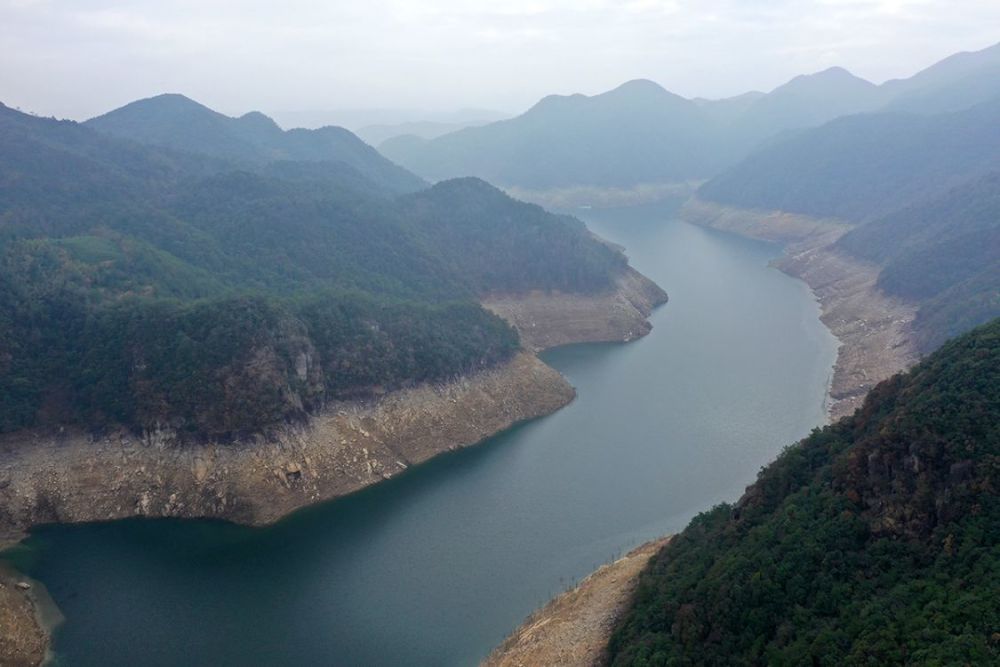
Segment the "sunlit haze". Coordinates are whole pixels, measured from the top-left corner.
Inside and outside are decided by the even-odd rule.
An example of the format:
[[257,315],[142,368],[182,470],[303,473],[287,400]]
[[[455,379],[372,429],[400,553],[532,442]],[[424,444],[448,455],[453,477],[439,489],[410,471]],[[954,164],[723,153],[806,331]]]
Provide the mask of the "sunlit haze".
[[44,115],[83,119],[140,98],[164,92],[180,92],[227,113],[355,109],[406,109],[431,113],[472,107],[518,113],[547,93],[598,93],[631,78],[648,78],[683,96],[725,97],[753,89],[769,90],[795,75],[838,65],[874,82],[906,76],[956,51],[981,49],[999,40],[1000,3],[990,0],[713,0],[702,1],[516,0],[501,3],[383,0],[362,2],[194,0],[117,2],[110,0],[3,0],[0,4],[0,35],[6,56],[0,62],[0,102]]

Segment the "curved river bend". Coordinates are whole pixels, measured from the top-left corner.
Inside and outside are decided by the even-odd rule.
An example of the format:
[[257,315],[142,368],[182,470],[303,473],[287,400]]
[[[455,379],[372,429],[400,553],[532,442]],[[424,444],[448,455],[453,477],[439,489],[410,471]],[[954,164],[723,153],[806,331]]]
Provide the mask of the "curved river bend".
[[545,600],[634,544],[682,528],[695,513],[723,500],[735,500],[763,464],[823,420],[824,396],[837,344],[818,320],[818,307],[805,285],[767,267],[778,247],[693,227],[653,212],[635,210],[590,216],[594,231],[626,247],[634,266],[664,286],[672,300],[653,315],[654,333],[632,344],[571,346],[543,355],[578,388],[578,400],[552,416],[513,429],[478,447],[450,454],[352,497],[304,510],[268,529],[251,529],[210,521],[132,520],[107,524],[43,527],[9,557],[45,585],[67,619],[54,636],[58,665],[472,665]]

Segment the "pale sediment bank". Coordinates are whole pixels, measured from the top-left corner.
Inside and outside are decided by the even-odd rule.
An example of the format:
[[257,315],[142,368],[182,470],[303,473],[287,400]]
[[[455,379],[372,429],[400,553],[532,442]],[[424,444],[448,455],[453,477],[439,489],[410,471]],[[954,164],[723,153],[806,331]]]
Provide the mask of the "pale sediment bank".
[[851,414],[860,405],[868,391],[879,382],[913,365],[920,358],[911,333],[916,310],[914,305],[887,295],[877,288],[878,266],[840,253],[833,244],[852,226],[841,221],[820,219],[774,211],[755,211],[733,208],[693,198],[681,210],[681,218],[692,223],[756,238],[785,244],[784,256],[774,263],[781,270],[804,281],[813,291],[821,306],[821,320],[840,342],[829,394],[828,412],[832,420]]
[[9,569],[0,568],[0,665],[7,667],[29,667],[40,664],[45,660],[48,648],[48,634],[37,610],[38,606],[29,583]]
[[649,561],[670,539],[663,538],[642,545],[622,558],[601,567],[572,589],[558,596],[534,613],[482,663],[483,667],[531,667],[542,665],[549,667],[591,667],[606,664],[606,645],[618,620],[630,604],[639,576]]
[[517,329],[525,346],[536,351],[561,345],[585,342],[627,342],[645,335],[652,329],[647,319],[655,307],[667,301],[667,294],[653,282],[633,269],[627,268],[616,280],[614,289],[601,294],[591,295],[539,292],[517,295],[494,295],[482,300],[484,306],[509,322]]
[[[472,445],[525,420],[552,413],[572,400],[575,391],[560,374],[526,350],[500,366],[439,384],[425,384],[392,392],[376,400],[332,403],[302,424],[277,426],[263,433],[224,443],[181,444],[169,430],[138,435],[121,429],[98,436],[72,427],[28,430],[0,436],[0,546],[20,539],[29,527],[44,523],[102,521],[136,516],[151,517],[219,518],[250,525],[268,524],[303,506],[345,495],[393,476],[440,453]],[[609,293],[588,296],[532,294],[505,298],[488,304],[521,330],[524,345],[532,351],[572,342],[628,341],[648,333],[651,327],[644,317],[667,296],[656,284],[628,268]]]
[[[442,383],[426,384],[396,391],[375,400],[332,403],[301,424],[277,426],[264,433],[224,443],[181,443],[173,432],[163,431],[139,435],[123,430],[96,435],[71,427],[28,430],[0,436],[0,549],[19,541],[32,526],[41,524],[101,521],[138,517],[218,518],[249,525],[268,525],[300,507],[340,497],[392,477],[439,454],[478,443],[518,423],[555,412],[573,399],[575,391],[563,377],[532,352],[570,342],[628,341],[648,333],[651,327],[645,318],[667,296],[658,286],[629,268],[609,293],[590,296],[534,294],[504,297],[496,311],[521,330],[525,349],[503,365]],[[39,620],[37,603],[12,572],[0,580],[0,665],[36,665],[42,663],[48,644],[48,630]]]
[[445,383],[419,386],[394,392],[377,401],[334,403],[312,417],[307,424],[276,427],[268,433],[229,443],[179,444],[171,432],[155,432],[140,437],[122,430],[97,437],[74,430],[20,432],[0,439],[0,535],[14,539],[31,526],[44,523],[97,521],[134,517],[213,517],[250,525],[268,524],[302,506],[342,496],[393,476],[442,452],[472,445],[519,422],[551,413],[572,400],[575,391],[558,372],[524,351],[504,365]]

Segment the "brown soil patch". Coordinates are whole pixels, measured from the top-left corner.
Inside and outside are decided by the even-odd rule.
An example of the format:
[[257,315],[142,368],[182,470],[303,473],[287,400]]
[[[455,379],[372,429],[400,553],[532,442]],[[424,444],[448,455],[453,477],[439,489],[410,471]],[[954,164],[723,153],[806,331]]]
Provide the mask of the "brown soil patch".
[[622,613],[629,607],[639,575],[649,561],[670,539],[663,538],[642,545],[617,561],[604,565],[572,589],[550,601],[545,607],[533,614],[482,663],[482,667],[590,667],[604,664],[606,660],[606,647],[611,634]]

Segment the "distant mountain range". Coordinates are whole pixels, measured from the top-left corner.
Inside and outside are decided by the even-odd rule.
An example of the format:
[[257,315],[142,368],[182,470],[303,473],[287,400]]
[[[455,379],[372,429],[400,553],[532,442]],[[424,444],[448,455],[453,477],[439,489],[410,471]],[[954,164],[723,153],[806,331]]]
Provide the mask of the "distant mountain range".
[[961,110],[1000,96],[1000,44],[981,51],[957,54],[905,80],[896,80],[877,86],[838,67],[794,79],[768,93],[752,93],[724,100],[688,100],[672,94],[650,81],[632,81],[601,95],[549,96],[516,118],[426,139],[410,135],[383,141],[378,150],[393,160],[430,180],[473,174],[502,186],[542,189],[575,185],[620,187],[644,183],[695,180],[711,177],[782,134],[816,126],[842,116],[884,110],[926,113]]
[[821,217],[836,217],[851,221],[862,222],[939,194],[962,182],[1000,167],[1000,98],[962,111],[931,115],[890,112],[853,115],[839,118],[819,127],[801,131],[769,144],[704,184],[699,191],[701,198],[746,208],[781,210]]
[[407,136],[390,139],[379,146],[384,154],[430,180],[471,173],[510,188],[539,191],[580,188],[629,189],[641,184],[706,181],[698,190],[699,199],[738,208],[776,210],[841,220],[860,227],[843,239],[838,249],[881,265],[880,288],[920,306],[914,337],[922,351],[932,350],[947,338],[1000,314],[1000,212],[995,201],[1000,165],[1000,44],[980,51],[954,55],[908,78],[875,85],[839,67],[796,78],[766,94],[754,92],[725,100],[683,99],[652,82],[637,79],[599,96],[550,96],[516,118],[429,139]]
[[314,129],[330,125],[344,127],[364,138],[364,129],[372,126],[391,127],[419,126],[426,123],[460,127],[485,124],[509,118],[512,114],[492,109],[467,108],[445,111],[438,111],[423,109],[389,108],[343,108],[323,110],[273,111],[268,113],[284,128],[300,128]]
[[931,351],[948,338],[1000,315],[1000,98],[960,111],[920,115],[895,111],[847,116],[772,143],[701,186],[697,194],[700,199],[738,208],[792,212],[820,218],[836,218],[856,226],[835,246],[841,251],[880,265],[879,288],[919,305],[914,334],[921,351]]
[[86,122],[87,126],[102,132],[141,143],[248,163],[261,164],[278,161],[323,162],[339,162],[350,166],[369,179],[397,193],[413,191],[427,185],[424,181],[389,161],[346,129],[330,126],[313,130],[295,129],[284,131],[270,118],[259,112],[250,112],[238,118],[225,116],[179,94],[165,94],[155,97],[137,101]]
[[388,140],[401,136],[414,137],[420,139],[431,139],[463,129],[467,127],[484,125],[492,121],[481,121],[457,122],[422,121],[412,121],[395,124],[374,124],[362,126],[355,131],[358,137],[370,145],[376,146]]
[[718,146],[706,152],[704,146],[715,141],[699,105],[670,93],[650,81],[636,80],[593,98],[580,95],[546,97],[521,116],[476,128],[467,128],[429,141],[417,140],[413,137],[400,137],[381,144],[381,152],[431,181],[460,174],[475,175],[503,186],[554,187],[578,184],[619,186],[642,181],[674,181],[711,175],[722,165],[718,158]]

